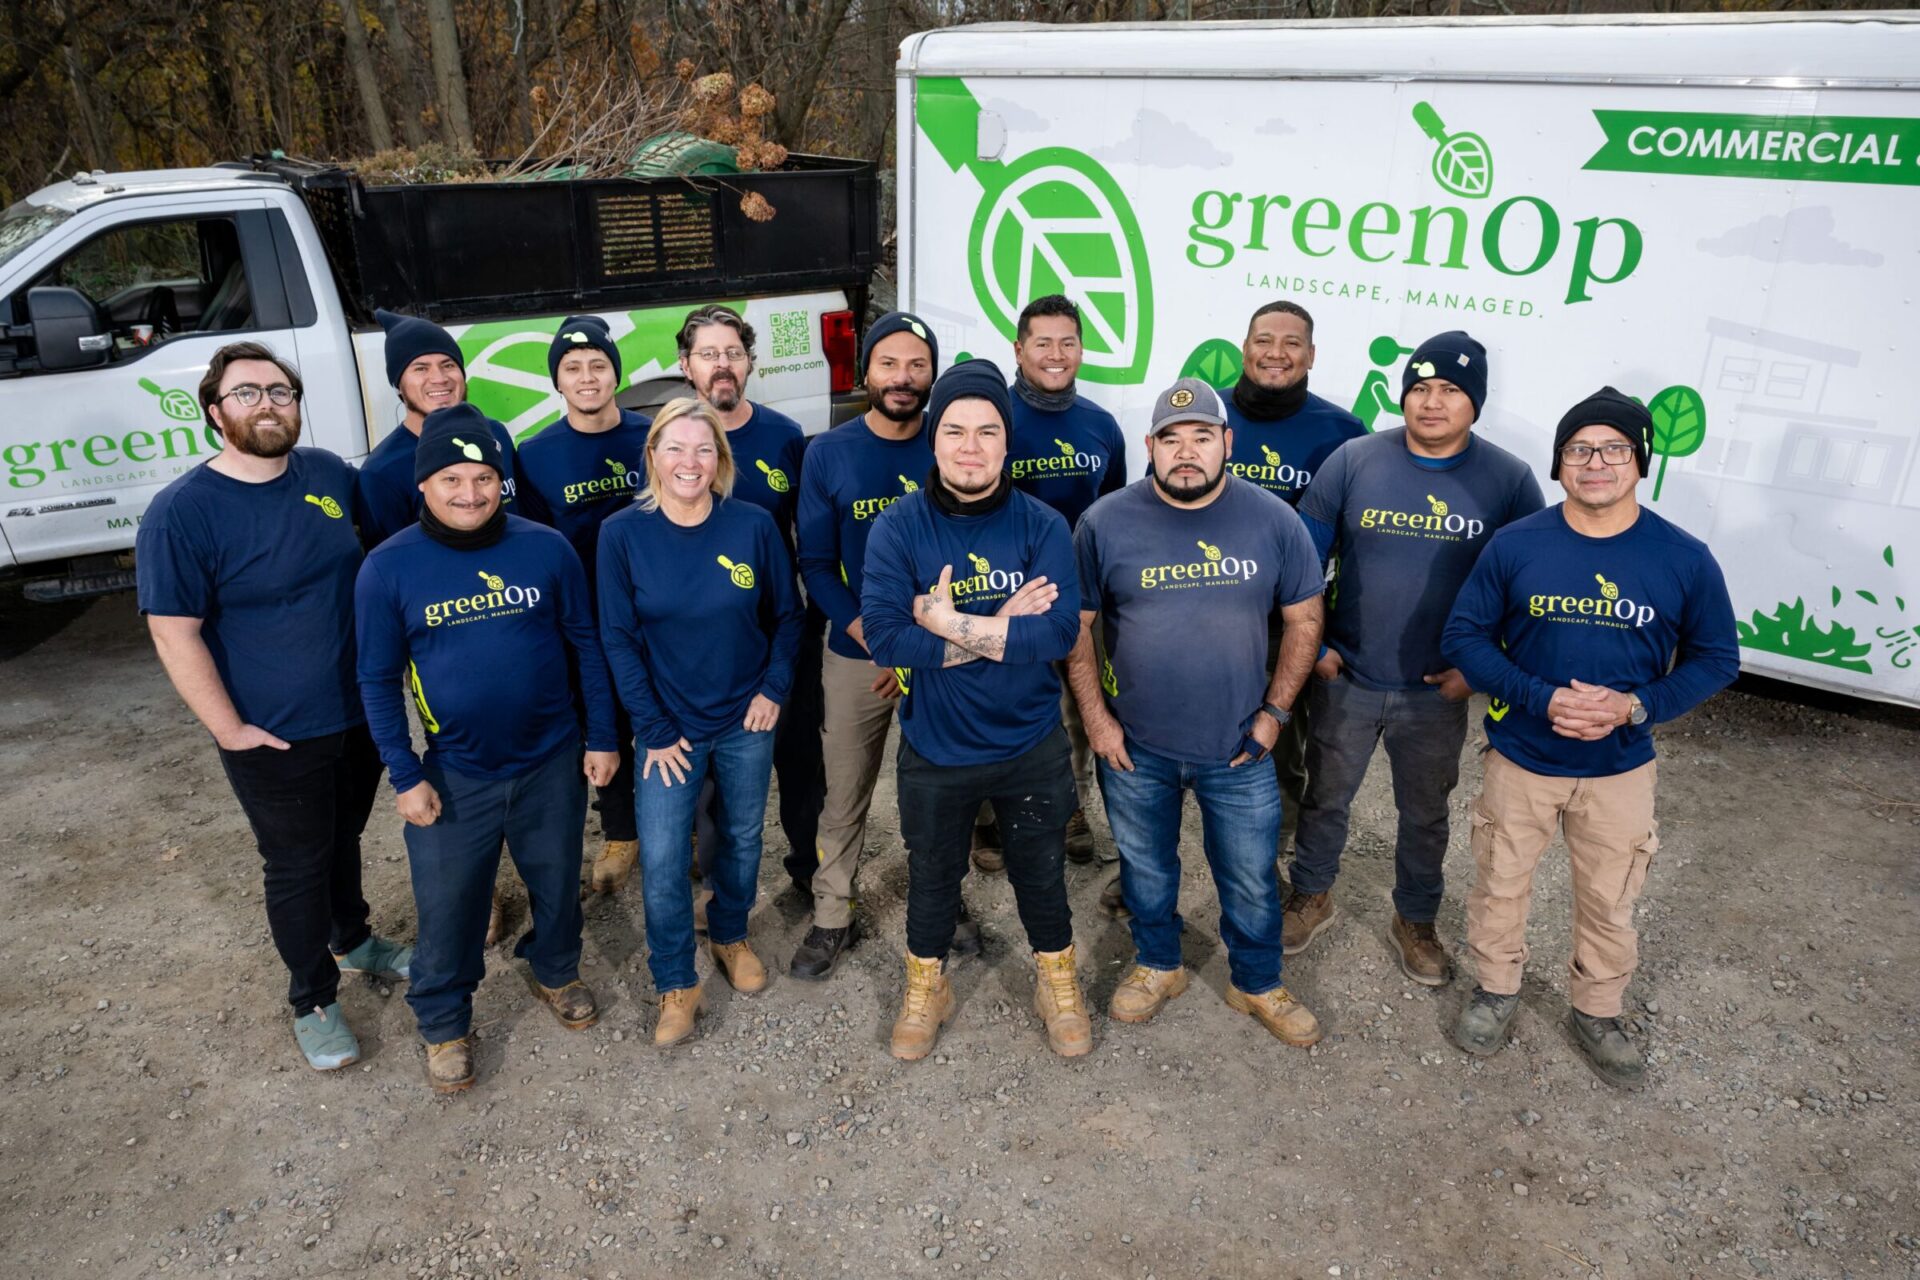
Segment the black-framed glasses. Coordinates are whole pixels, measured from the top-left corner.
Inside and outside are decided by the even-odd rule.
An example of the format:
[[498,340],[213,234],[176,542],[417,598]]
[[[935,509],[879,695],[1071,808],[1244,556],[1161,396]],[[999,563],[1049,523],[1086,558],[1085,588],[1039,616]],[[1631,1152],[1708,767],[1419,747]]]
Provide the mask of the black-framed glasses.
[[694,357],[710,363],[718,363],[724,360],[730,364],[740,364],[746,362],[748,354],[744,348],[735,346],[723,349],[705,348],[691,352]]
[[217,399],[234,398],[242,407],[253,407],[258,405],[263,395],[275,406],[284,407],[297,402],[301,397],[302,392],[282,382],[263,388],[254,384],[240,384],[221,394]]
[[1635,459],[1636,451],[1631,443],[1615,441],[1596,446],[1584,443],[1575,443],[1564,446],[1559,455],[1562,461],[1573,466],[1586,466],[1597,451],[1606,465],[1619,466]]

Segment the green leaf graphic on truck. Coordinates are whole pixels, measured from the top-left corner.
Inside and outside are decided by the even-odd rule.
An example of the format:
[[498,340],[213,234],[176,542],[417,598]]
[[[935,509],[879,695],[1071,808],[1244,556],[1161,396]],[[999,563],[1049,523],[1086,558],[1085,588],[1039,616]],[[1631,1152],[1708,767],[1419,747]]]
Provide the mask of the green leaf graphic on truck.
[[1121,384],[1142,382],[1151,350],[1153,307],[1147,255],[1136,218],[1125,193],[1101,164],[1076,149],[1053,147],[1032,151],[1009,162],[976,158],[979,105],[961,79],[928,77],[917,82],[916,120],[948,167],[969,172],[982,186],[966,252],[976,300],[990,323],[1009,340],[1015,339],[1018,312],[1033,297],[1062,292],[1082,306],[1085,360],[1079,375],[1089,381]]
[[1430,166],[1434,179],[1446,192],[1466,198],[1485,198],[1492,189],[1493,164],[1489,147],[1480,135],[1470,132],[1448,133],[1443,122],[1431,104],[1421,100],[1412,109],[1413,119],[1437,146]]
[[[1865,674],[1872,674],[1876,642],[1888,667],[1904,670],[1913,664],[1912,652],[1920,648],[1920,627],[1907,612],[1907,600],[1888,587],[1878,591],[1858,586],[1850,594],[1837,585],[1831,588],[1831,609],[1837,611],[1844,605],[1853,618],[1852,624],[1833,619],[1823,622],[1803,598],[1779,604],[1771,615],[1754,610],[1748,619],[1736,621],[1739,646]],[[1889,570],[1895,568],[1895,548],[1888,543],[1879,556]],[[1871,616],[1864,617],[1856,599],[1871,607]]]
[[1706,413],[1704,401],[1699,392],[1688,386],[1674,385],[1656,394],[1648,406],[1653,425],[1650,450],[1660,457],[1651,499],[1657,501],[1660,497],[1669,459],[1689,456],[1701,449],[1706,433]]

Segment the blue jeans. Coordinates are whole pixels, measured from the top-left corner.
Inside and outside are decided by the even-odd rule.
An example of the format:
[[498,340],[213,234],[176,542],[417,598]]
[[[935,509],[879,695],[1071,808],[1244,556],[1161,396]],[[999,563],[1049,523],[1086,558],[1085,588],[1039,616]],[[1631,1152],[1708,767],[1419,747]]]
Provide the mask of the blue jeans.
[[714,785],[714,850],[710,865],[703,846],[702,863],[709,865],[707,884],[715,894],[707,909],[709,939],[722,945],[743,941],[748,934],[748,917],[755,900],[775,738],[773,732],[749,732],[737,726],[716,739],[693,744],[687,754],[691,767],[686,783],[665,784],[660,768],[637,780],[637,818],[641,847],[644,913],[651,975],[659,993],[696,985],[693,898],[689,876],[691,835],[702,780],[711,774]]
[[1274,851],[1280,828],[1282,804],[1274,767],[1264,761],[1231,768],[1225,763],[1193,763],[1157,755],[1129,739],[1125,744],[1135,769],[1124,773],[1099,760],[1097,766],[1108,819],[1120,856],[1122,892],[1129,911],[1138,964],[1167,972],[1181,967],[1181,920],[1176,909],[1181,871],[1178,845],[1184,792],[1192,790],[1201,811],[1204,850],[1221,904],[1221,937],[1227,948],[1232,985],[1247,994],[1259,995],[1281,985],[1282,915]]
[[529,892],[532,928],[518,942],[514,954],[527,959],[538,983],[554,989],[578,979],[583,919],[578,897],[587,796],[580,747],[575,742],[519,777],[496,781],[469,778],[429,764],[424,772],[441,799],[441,816],[429,827],[403,827],[419,923],[407,995],[425,1041],[438,1043],[465,1036],[471,1028],[473,994],[485,973],[485,937],[503,840]]

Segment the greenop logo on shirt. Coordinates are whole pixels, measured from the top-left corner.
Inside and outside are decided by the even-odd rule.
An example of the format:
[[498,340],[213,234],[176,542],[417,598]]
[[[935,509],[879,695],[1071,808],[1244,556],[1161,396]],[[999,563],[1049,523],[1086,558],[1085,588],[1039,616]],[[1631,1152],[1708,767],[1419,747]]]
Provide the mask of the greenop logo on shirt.
[[328,517],[334,519],[341,519],[345,513],[337,500],[330,496],[319,496],[308,494],[303,499],[308,503],[315,505]]
[[1528,600],[1528,615],[1554,622],[1611,627],[1617,629],[1644,627],[1657,616],[1652,606],[1637,602],[1624,594],[1618,584],[1598,571],[1592,577],[1599,589],[1597,595],[1534,594]]
[[1426,493],[1427,511],[1409,511],[1380,507],[1364,508],[1359,515],[1360,529],[1404,536],[1411,536],[1451,542],[1472,541],[1485,532],[1485,521],[1452,510],[1448,502]]
[[[949,581],[949,595],[955,606],[964,601],[990,601],[1004,598],[1019,590],[1026,580],[1025,572],[994,569],[986,558],[967,550],[965,554],[973,572],[967,576]],[[934,590],[930,583],[928,591]]]
[[910,494],[919,490],[920,487],[918,483],[902,475],[897,475],[897,479],[901,482],[903,494]]
[[1103,460],[1097,455],[1078,449],[1070,442],[1055,437],[1053,443],[1060,449],[1058,454],[1042,454],[1031,457],[1013,459],[1009,465],[1015,481],[1045,476],[1060,477],[1073,477],[1093,475],[1102,470]]
[[1263,461],[1243,462],[1229,458],[1226,463],[1227,470],[1239,477],[1269,489],[1293,490],[1306,487],[1311,482],[1312,472],[1284,462],[1281,454],[1269,445],[1263,444],[1259,446]]
[[721,567],[727,570],[734,585],[743,589],[752,589],[756,583],[752,568],[744,563],[737,563],[724,555],[718,555],[715,560]]
[[1145,590],[1238,585],[1250,581],[1258,575],[1260,567],[1254,559],[1235,555],[1205,540],[1197,540],[1196,544],[1204,558],[1194,562],[1144,566],[1140,572],[1140,587]]
[[476,574],[484,586],[483,591],[430,603],[424,607],[422,617],[426,626],[456,625],[514,615],[536,606],[544,596],[539,588],[510,584],[503,576],[479,569]]
[[576,482],[562,487],[563,504],[570,506],[621,495],[638,487],[639,472],[614,459],[604,459],[611,475],[592,480]]
[[1102,165],[1081,151],[1060,147],[1041,148],[1009,161],[978,158],[980,105],[960,78],[929,78],[916,81],[916,122],[951,170],[969,172],[983,189],[971,228],[967,256],[975,297],[988,321],[1009,341],[1017,337],[1017,316],[1027,300],[1057,292],[1076,298],[1082,306],[1084,359],[1079,376],[1093,383],[1134,384],[1143,381],[1151,351],[1154,312],[1148,257],[1137,219],[1125,192]]
[[766,477],[766,481],[770,489],[778,493],[787,493],[790,488],[790,482],[783,470],[771,467],[764,459],[755,459],[755,466]]

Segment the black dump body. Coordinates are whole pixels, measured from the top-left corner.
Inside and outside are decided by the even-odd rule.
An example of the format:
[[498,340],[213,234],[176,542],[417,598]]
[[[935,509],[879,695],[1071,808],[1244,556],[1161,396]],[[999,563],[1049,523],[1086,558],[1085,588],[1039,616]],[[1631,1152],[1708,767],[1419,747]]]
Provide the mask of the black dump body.
[[[371,323],[376,306],[446,321],[528,312],[592,311],[747,295],[844,288],[861,304],[878,252],[878,187],[871,163],[795,155],[778,171],[709,177],[463,183],[367,186],[347,170],[297,161],[257,158],[251,167],[278,176],[300,191],[320,230],[340,290],[355,324]],[[777,211],[771,220],[755,223],[740,210],[743,195],[757,191]]]

